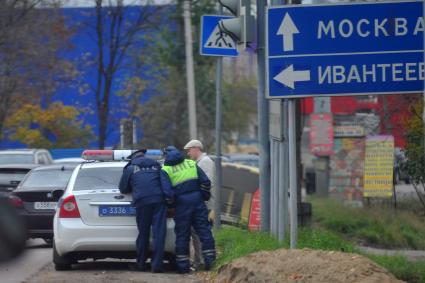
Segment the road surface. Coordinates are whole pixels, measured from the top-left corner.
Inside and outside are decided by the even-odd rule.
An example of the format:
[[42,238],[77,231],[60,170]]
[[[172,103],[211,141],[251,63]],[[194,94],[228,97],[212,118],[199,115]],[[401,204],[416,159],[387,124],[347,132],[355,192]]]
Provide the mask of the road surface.
[[0,265],[0,278],[2,283],[17,283],[22,282],[35,274],[42,268],[47,264],[52,261],[52,250],[50,246],[40,239],[30,240],[27,243],[27,247],[25,251],[21,256],[14,260]]
[[72,283],[72,282],[81,283],[129,282],[158,283],[165,283],[169,282],[176,283],[197,283],[204,282],[202,274],[182,275],[178,274],[173,271],[168,271],[162,274],[153,274],[149,272],[133,272],[128,269],[129,264],[135,261],[110,259],[95,262],[91,260],[85,261],[73,266],[72,271],[55,271],[52,261],[52,248],[40,239],[28,240],[26,251],[18,258],[10,262],[0,265],[0,283],[57,283],[61,282]]

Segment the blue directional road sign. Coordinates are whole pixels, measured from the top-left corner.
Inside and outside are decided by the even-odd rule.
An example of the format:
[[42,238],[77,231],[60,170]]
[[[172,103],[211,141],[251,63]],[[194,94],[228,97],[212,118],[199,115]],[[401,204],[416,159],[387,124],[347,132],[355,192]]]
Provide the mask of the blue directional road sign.
[[424,87],[425,70],[423,40],[425,25],[422,13],[423,9],[423,1],[404,1],[400,2],[355,3],[331,5],[307,5],[272,7],[267,10],[267,98],[288,98],[312,96],[353,95],[395,93],[420,93]]
[[208,56],[228,56],[233,57],[238,56],[237,45],[233,39],[228,35],[220,31],[218,26],[218,22],[223,19],[228,19],[233,17],[227,16],[203,15],[201,18],[201,35],[200,54]]

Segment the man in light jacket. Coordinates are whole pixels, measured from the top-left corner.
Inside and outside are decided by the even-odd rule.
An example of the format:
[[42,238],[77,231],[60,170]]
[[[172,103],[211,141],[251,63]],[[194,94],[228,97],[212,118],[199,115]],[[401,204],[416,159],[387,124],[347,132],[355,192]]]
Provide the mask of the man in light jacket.
[[[207,154],[203,150],[203,144],[198,140],[190,140],[184,147],[190,159],[194,160],[197,164],[205,173],[211,182],[211,196],[210,200],[206,204],[209,212],[207,217],[212,224],[215,215],[214,211],[215,199],[214,200],[215,192],[215,164]],[[202,263],[201,250],[201,244],[199,238],[196,234],[192,228],[192,237],[194,253],[193,264],[193,269],[198,269]]]

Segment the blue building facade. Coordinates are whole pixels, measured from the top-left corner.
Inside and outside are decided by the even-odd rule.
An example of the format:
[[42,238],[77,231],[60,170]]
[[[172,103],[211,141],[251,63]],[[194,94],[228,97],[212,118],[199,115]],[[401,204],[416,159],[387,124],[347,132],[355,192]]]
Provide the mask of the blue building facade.
[[[97,113],[95,94],[93,90],[97,82],[97,66],[96,62],[98,54],[95,26],[96,22],[96,11],[94,7],[74,7],[62,9],[66,24],[74,32],[70,40],[73,47],[60,53],[64,58],[73,62],[77,68],[78,74],[73,82],[60,87],[52,99],[56,101],[61,101],[66,105],[75,106],[82,112],[81,117],[85,124],[91,125],[96,138],[90,144],[90,148],[98,148],[97,140],[99,124]],[[159,32],[165,26],[173,27],[169,19],[169,15],[176,7],[169,5],[161,9],[163,24],[159,25],[154,29],[142,30],[136,35],[130,51],[123,57],[121,65],[114,77],[110,99],[110,112],[107,127],[105,147],[116,147],[120,141],[120,120],[128,117],[128,106],[124,98],[118,95],[126,79],[133,75],[151,82],[143,92],[140,103],[143,103],[155,94],[154,81],[150,80],[145,75],[151,66],[146,66],[137,70],[133,68],[134,55],[138,52],[147,52],[145,41],[146,35]],[[141,9],[156,9],[155,7],[145,6],[125,6],[123,12],[123,32],[127,32],[125,25],[129,24],[136,19]],[[104,7],[103,14],[105,30],[104,34],[106,41],[110,40],[108,31],[112,25],[108,16],[108,7]],[[4,140],[0,144],[1,148],[15,148],[24,147],[20,143]],[[109,50],[106,45],[103,49],[105,64],[109,64]],[[139,130],[139,141],[142,134]]]

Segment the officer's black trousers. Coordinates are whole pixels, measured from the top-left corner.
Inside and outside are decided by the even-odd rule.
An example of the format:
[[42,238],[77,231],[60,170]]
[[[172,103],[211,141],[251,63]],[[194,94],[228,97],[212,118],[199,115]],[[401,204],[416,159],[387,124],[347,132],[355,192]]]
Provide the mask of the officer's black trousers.
[[153,239],[152,264],[152,271],[163,271],[163,265],[164,249],[166,233],[166,216],[167,208],[164,203],[154,203],[136,207],[136,220],[139,232],[136,242],[137,250],[137,264],[142,268],[146,268],[145,263],[148,256],[149,248],[149,244],[150,230],[152,225]]
[[185,273],[190,271],[189,244],[191,232],[191,227],[193,227],[200,239],[202,246],[202,252],[204,259],[205,266],[210,266],[214,261],[216,256],[214,239],[211,231],[211,227],[208,218],[208,211],[199,191],[183,194],[176,197],[175,233],[176,235],[176,262],[179,272]]

